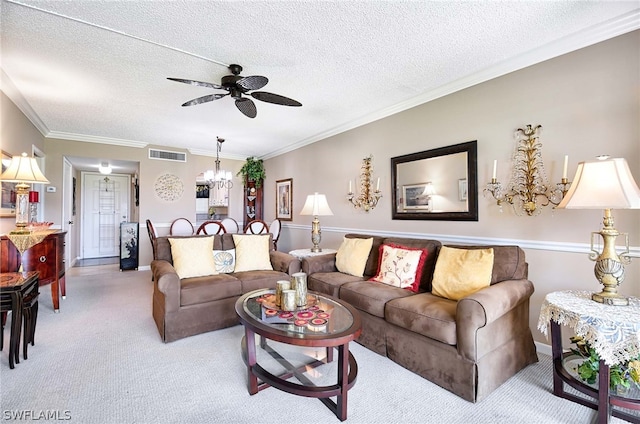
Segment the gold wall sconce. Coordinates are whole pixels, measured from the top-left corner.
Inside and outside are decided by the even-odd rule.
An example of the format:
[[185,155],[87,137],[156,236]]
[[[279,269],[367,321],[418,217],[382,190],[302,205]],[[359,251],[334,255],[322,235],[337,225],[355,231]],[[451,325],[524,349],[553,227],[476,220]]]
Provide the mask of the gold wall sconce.
[[556,206],[561,202],[571,183],[567,179],[568,156],[564,156],[564,164],[561,182],[556,184],[555,188],[551,187],[547,179],[542,159],[541,144],[538,139],[537,133],[541,126],[527,125],[525,129],[519,128],[516,133],[517,145],[513,160],[513,168],[510,180],[505,191],[497,178],[497,160],[494,160],[492,178],[483,191],[485,197],[490,194],[496,201],[501,211],[504,203],[512,205],[516,214],[532,216],[538,215],[542,207],[552,204]]
[[356,208],[361,208],[366,212],[376,207],[379,200],[382,197],[380,189],[380,178],[378,177],[375,191],[373,190],[372,179],[373,167],[372,162],[373,156],[371,155],[362,160],[360,176],[360,194],[356,197],[352,189],[352,183],[349,179],[349,191],[347,195],[347,200]]

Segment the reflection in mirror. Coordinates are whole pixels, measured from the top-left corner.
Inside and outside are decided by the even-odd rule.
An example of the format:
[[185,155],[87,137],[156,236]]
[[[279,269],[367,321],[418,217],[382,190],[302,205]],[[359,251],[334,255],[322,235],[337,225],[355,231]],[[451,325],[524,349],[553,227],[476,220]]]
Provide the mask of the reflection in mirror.
[[392,194],[392,218],[414,220],[465,220],[478,221],[477,198],[477,140],[459,144],[391,158]]

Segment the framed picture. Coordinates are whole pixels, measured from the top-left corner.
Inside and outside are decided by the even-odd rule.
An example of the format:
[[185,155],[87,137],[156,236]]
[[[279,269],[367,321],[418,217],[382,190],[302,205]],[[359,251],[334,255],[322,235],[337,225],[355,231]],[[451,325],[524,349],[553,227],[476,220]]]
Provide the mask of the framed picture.
[[468,195],[468,188],[467,179],[459,179],[458,182],[459,201],[467,201]]
[[416,183],[418,184],[402,185],[402,200],[403,204],[402,208],[406,210],[430,210],[431,206],[430,203],[431,199],[430,195],[425,193],[427,191],[428,183]]
[[[2,182],[1,185],[1,194],[0,217],[15,217],[16,183]],[[0,151],[2,155],[1,160],[1,172],[4,172],[10,165],[12,158],[10,154],[4,151]]]
[[281,180],[276,180],[276,218],[285,221],[292,221],[293,193],[292,178]]

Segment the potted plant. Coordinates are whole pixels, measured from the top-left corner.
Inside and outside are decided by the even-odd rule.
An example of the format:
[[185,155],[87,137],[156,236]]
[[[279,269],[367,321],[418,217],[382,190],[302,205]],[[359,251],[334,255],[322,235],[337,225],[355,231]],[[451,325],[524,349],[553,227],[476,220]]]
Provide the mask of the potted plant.
[[243,176],[244,185],[246,186],[248,181],[254,181],[256,185],[256,188],[260,188],[264,179],[266,178],[266,176],[262,159],[258,159],[255,157],[248,157],[246,161],[240,170],[237,174],[237,176]]

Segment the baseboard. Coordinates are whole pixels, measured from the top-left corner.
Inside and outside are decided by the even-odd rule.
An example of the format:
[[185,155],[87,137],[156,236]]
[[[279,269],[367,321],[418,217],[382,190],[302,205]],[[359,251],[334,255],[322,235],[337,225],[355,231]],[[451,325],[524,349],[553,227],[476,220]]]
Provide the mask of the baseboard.
[[536,348],[537,353],[543,354],[545,355],[552,356],[552,350],[550,345],[539,342],[534,341]]

